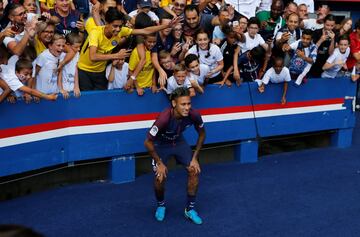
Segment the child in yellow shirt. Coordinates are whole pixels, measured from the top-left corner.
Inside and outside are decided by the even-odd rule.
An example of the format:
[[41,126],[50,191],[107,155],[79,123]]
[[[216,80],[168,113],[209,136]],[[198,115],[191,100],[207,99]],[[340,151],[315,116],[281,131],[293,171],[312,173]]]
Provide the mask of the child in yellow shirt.
[[[153,93],[156,93],[158,90],[156,85],[155,74],[155,70],[151,60],[151,49],[155,46],[156,42],[156,34],[152,34],[144,36],[144,41],[146,60],[145,64],[141,70],[137,77],[131,76],[130,79],[133,80],[136,88],[137,94],[140,96],[144,94],[144,88],[151,88]],[[130,74],[134,71],[140,60],[139,53],[138,55],[138,50],[135,48],[132,52],[130,57],[129,64],[129,69],[131,73]]]

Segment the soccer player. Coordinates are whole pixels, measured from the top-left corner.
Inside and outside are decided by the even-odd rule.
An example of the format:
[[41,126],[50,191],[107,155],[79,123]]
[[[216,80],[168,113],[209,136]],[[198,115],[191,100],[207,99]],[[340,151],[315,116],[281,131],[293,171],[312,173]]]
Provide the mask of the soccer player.
[[[196,224],[202,224],[202,220],[194,209],[196,196],[199,180],[200,166],[198,160],[198,155],[203,143],[205,139],[205,133],[204,124],[200,114],[195,110],[191,108],[191,102],[189,90],[183,87],[179,87],[172,93],[170,98],[171,102],[171,107],[167,108],[161,113],[148,132],[147,137],[144,144],[153,159],[152,163],[155,174],[154,188],[157,201],[157,207],[155,217],[158,221],[164,221],[166,208],[165,206],[164,191],[167,172],[167,162],[170,156],[175,156],[177,162],[185,166],[188,172],[187,195],[187,204],[185,210],[185,216]],[[199,135],[197,141],[196,148],[193,154],[190,147],[185,140],[182,134],[185,129],[193,124]]]

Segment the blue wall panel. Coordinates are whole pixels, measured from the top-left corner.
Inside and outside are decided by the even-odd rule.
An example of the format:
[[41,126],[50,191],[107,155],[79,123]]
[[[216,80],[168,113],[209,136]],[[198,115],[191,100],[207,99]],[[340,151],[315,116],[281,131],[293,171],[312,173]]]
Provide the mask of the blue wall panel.
[[[250,86],[255,111],[258,106],[267,108],[266,112],[270,113],[275,110],[279,111],[278,114],[285,113],[282,115],[261,117],[258,113],[255,113],[258,132],[261,137],[281,135],[333,129],[354,127],[355,119],[354,113],[352,110],[352,100],[344,100],[342,105],[343,109],[333,111],[324,109],[320,112],[315,112],[320,105],[327,107],[343,99],[347,96],[352,97],[355,93],[356,85],[346,78],[339,78],[335,79],[318,79],[310,80],[305,84],[300,86],[295,86],[293,82],[289,82],[287,97],[287,105],[280,105],[281,96],[283,89],[283,84],[267,86],[264,93],[260,94],[257,90],[257,84],[253,83]],[[285,114],[287,109],[291,111],[291,114]],[[304,111],[296,115],[296,110]]]
[[[165,108],[170,105],[166,95],[162,93],[154,95],[149,91],[141,98],[134,93],[128,94],[122,91],[84,92],[79,99],[73,97],[68,100],[64,100],[60,97],[56,102],[42,101],[38,103],[25,104],[22,100],[14,104],[4,103],[0,105],[0,111],[6,111],[0,119],[0,176],[12,174],[68,162],[146,152],[143,144],[147,130],[151,125],[157,114]],[[251,103],[248,86],[245,85],[241,87],[223,88],[216,86],[209,86],[204,95],[199,95],[193,99],[193,107],[205,112],[204,121],[207,116],[221,116],[236,112],[244,112],[252,115],[242,119],[222,118],[211,118],[215,121],[205,123],[207,134],[206,143],[213,143],[247,139],[256,137],[255,123],[251,110]],[[38,137],[36,132],[53,131],[53,129],[65,129],[75,127],[79,130],[70,136],[65,132],[60,136],[63,131],[57,130],[52,136],[57,138],[51,138],[27,142],[19,142],[22,134]],[[116,123],[132,122],[141,123],[145,120],[151,120],[138,128],[125,127],[133,125],[128,124],[121,130],[94,133],[89,130],[97,125],[101,126]],[[191,128],[186,131],[185,135],[190,144],[195,144],[197,138],[195,129]],[[7,145],[2,141],[15,137],[17,145]],[[68,132],[72,132],[71,128]]]

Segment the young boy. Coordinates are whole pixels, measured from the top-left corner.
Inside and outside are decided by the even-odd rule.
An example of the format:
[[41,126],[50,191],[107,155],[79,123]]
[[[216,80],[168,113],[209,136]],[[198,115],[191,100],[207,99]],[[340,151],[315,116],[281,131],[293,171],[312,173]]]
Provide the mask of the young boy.
[[168,78],[172,76],[173,75],[173,71],[175,66],[174,60],[172,58],[170,53],[164,50],[161,50],[158,55],[159,59],[160,66],[163,68],[166,73]]
[[259,86],[258,89],[261,94],[265,91],[265,85],[268,85],[269,81],[272,83],[284,83],[283,94],[281,100],[281,104],[285,104],[286,102],[286,97],[288,86],[288,82],[292,80],[291,79],[290,73],[288,68],[284,67],[284,59],[280,57],[276,57],[274,61],[274,66],[267,70],[265,74],[262,79],[258,81]]
[[185,58],[185,65],[189,73],[188,76],[190,82],[193,88],[200,93],[204,93],[204,89],[203,88],[206,77],[210,70],[209,66],[205,64],[200,64],[198,56],[194,54],[188,54]]
[[[66,43],[69,49],[72,50],[75,55],[68,63],[64,65],[61,71],[58,76],[58,87],[61,93],[66,100],[69,96],[69,92],[73,91],[76,98],[80,96],[79,81],[78,76],[77,63],[79,59],[79,52],[83,41],[83,37],[77,33],[71,31],[66,37]],[[64,51],[60,56],[60,61],[63,61],[67,55]]]
[[[155,46],[156,42],[156,34],[151,34],[149,35],[144,36],[144,44],[146,52],[145,54],[146,56],[146,60],[145,64],[140,72],[137,76],[138,77],[131,76],[130,78],[135,81],[134,82],[136,89],[138,95],[141,96],[144,94],[144,88],[151,88],[153,93],[159,92],[158,91],[156,84],[154,69],[154,67],[151,60],[151,49]],[[139,53],[138,55],[138,50],[135,48],[131,53],[130,59],[129,62],[129,69],[131,72],[131,75],[133,71],[134,71],[140,60]]]
[[130,12],[128,15],[130,18],[131,16],[131,23],[134,23],[135,21],[135,17],[141,12],[143,12],[147,14],[151,19],[151,20],[157,24],[159,24],[159,17],[152,11],[151,10],[152,4],[151,0],[141,0],[139,1],[138,2],[138,9]]
[[332,55],[328,58],[326,62],[322,68],[324,70],[322,74],[321,75],[322,78],[334,78],[336,77],[338,72],[343,68],[347,70],[346,62],[348,57],[350,53],[349,43],[349,39],[347,38],[342,38],[339,40],[338,47],[334,51]]
[[241,55],[238,60],[238,65],[240,76],[244,83],[245,82],[250,82],[254,81],[259,78],[260,78],[259,73],[260,69],[261,70],[260,66],[264,60],[265,54],[266,54],[265,49],[261,46],[257,46]]
[[1,76],[5,81],[10,88],[14,93],[16,97],[24,97],[26,102],[29,102],[31,99],[31,95],[49,100],[56,100],[57,96],[56,94],[45,94],[35,89],[33,89],[23,84],[31,84],[30,80],[31,80],[32,73],[33,67],[32,62],[25,59],[19,59],[16,63],[15,70],[9,69],[6,74],[1,74]]
[[192,89],[191,84],[188,78],[187,77],[187,71],[184,65],[182,64],[176,64],[174,68],[174,75],[168,79],[167,84],[167,88],[166,90],[167,94],[171,94],[174,90],[180,87],[184,87],[190,90],[190,96],[195,96],[195,92],[193,88]]
[[112,63],[107,66],[106,71],[106,77],[109,82],[108,86],[108,90],[117,89],[128,89],[126,85],[129,73],[129,67],[128,63],[126,63],[124,59],[119,59],[117,60],[113,60]]
[[66,41],[64,36],[59,34],[55,34],[50,44],[48,49],[44,51],[37,57],[36,62],[36,89],[46,94],[58,93],[59,91],[57,84],[58,78],[58,67],[60,60],[60,56],[64,49]]
[[231,86],[232,82],[235,82],[233,78],[234,64],[233,66],[234,60],[233,60],[235,52],[239,51],[239,47],[237,44],[237,37],[236,32],[233,31],[231,27],[227,26],[223,28],[223,30],[226,38],[220,45],[220,49],[223,55],[224,61],[224,66],[222,70],[222,72],[223,80],[219,83],[222,87],[225,83],[227,86]]
[[291,52],[292,56],[291,57],[289,69],[290,70],[291,78],[294,79],[296,84],[300,85],[307,74],[309,72],[312,65],[316,60],[317,56],[317,49],[316,45],[312,41],[312,31],[308,29],[305,29],[302,34],[301,40],[296,41],[291,44],[283,44],[283,51],[287,52]]

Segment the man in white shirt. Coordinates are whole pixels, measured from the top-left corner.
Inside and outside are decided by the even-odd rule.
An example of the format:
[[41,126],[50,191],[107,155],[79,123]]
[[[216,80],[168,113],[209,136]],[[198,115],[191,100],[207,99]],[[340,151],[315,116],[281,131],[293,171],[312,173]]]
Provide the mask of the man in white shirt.
[[327,5],[323,5],[321,6],[320,6],[317,12],[317,18],[315,19],[304,19],[301,24],[302,28],[307,29],[309,29],[313,31],[320,29],[322,29],[324,26],[324,20],[326,16],[330,13],[330,9]]
[[241,49],[241,54],[254,48],[260,45],[261,46],[266,50],[268,49],[268,45],[261,36],[262,35],[258,34],[260,26],[260,22],[259,21],[256,17],[253,17],[249,19],[248,23],[247,32],[244,34],[245,38],[245,42],[243,43],[239,43],[239,45]]
[[343,66],[345,70],[346,68],[347,70],[346,63],[347,59],[350,53],[349,43],[349,39],[347,38],[341,38],[338,44],[338,48],[335,49],[332,55],[328,58],[326,62],[322,68],[324,70],[322,74],[321,75],[322,78],[335,78]]
[[16,33],[14,37],[5,37],[3,41],[4,44],[11,53],[17,55],[21,55],[31,39],[33,38],[36,32],[35,29],[37,21],[36,17],[34,17],[34,14],[27,14],[25,9],[22,5],[18,4],[13,4],[9,11],[9,16],[11,29]]

